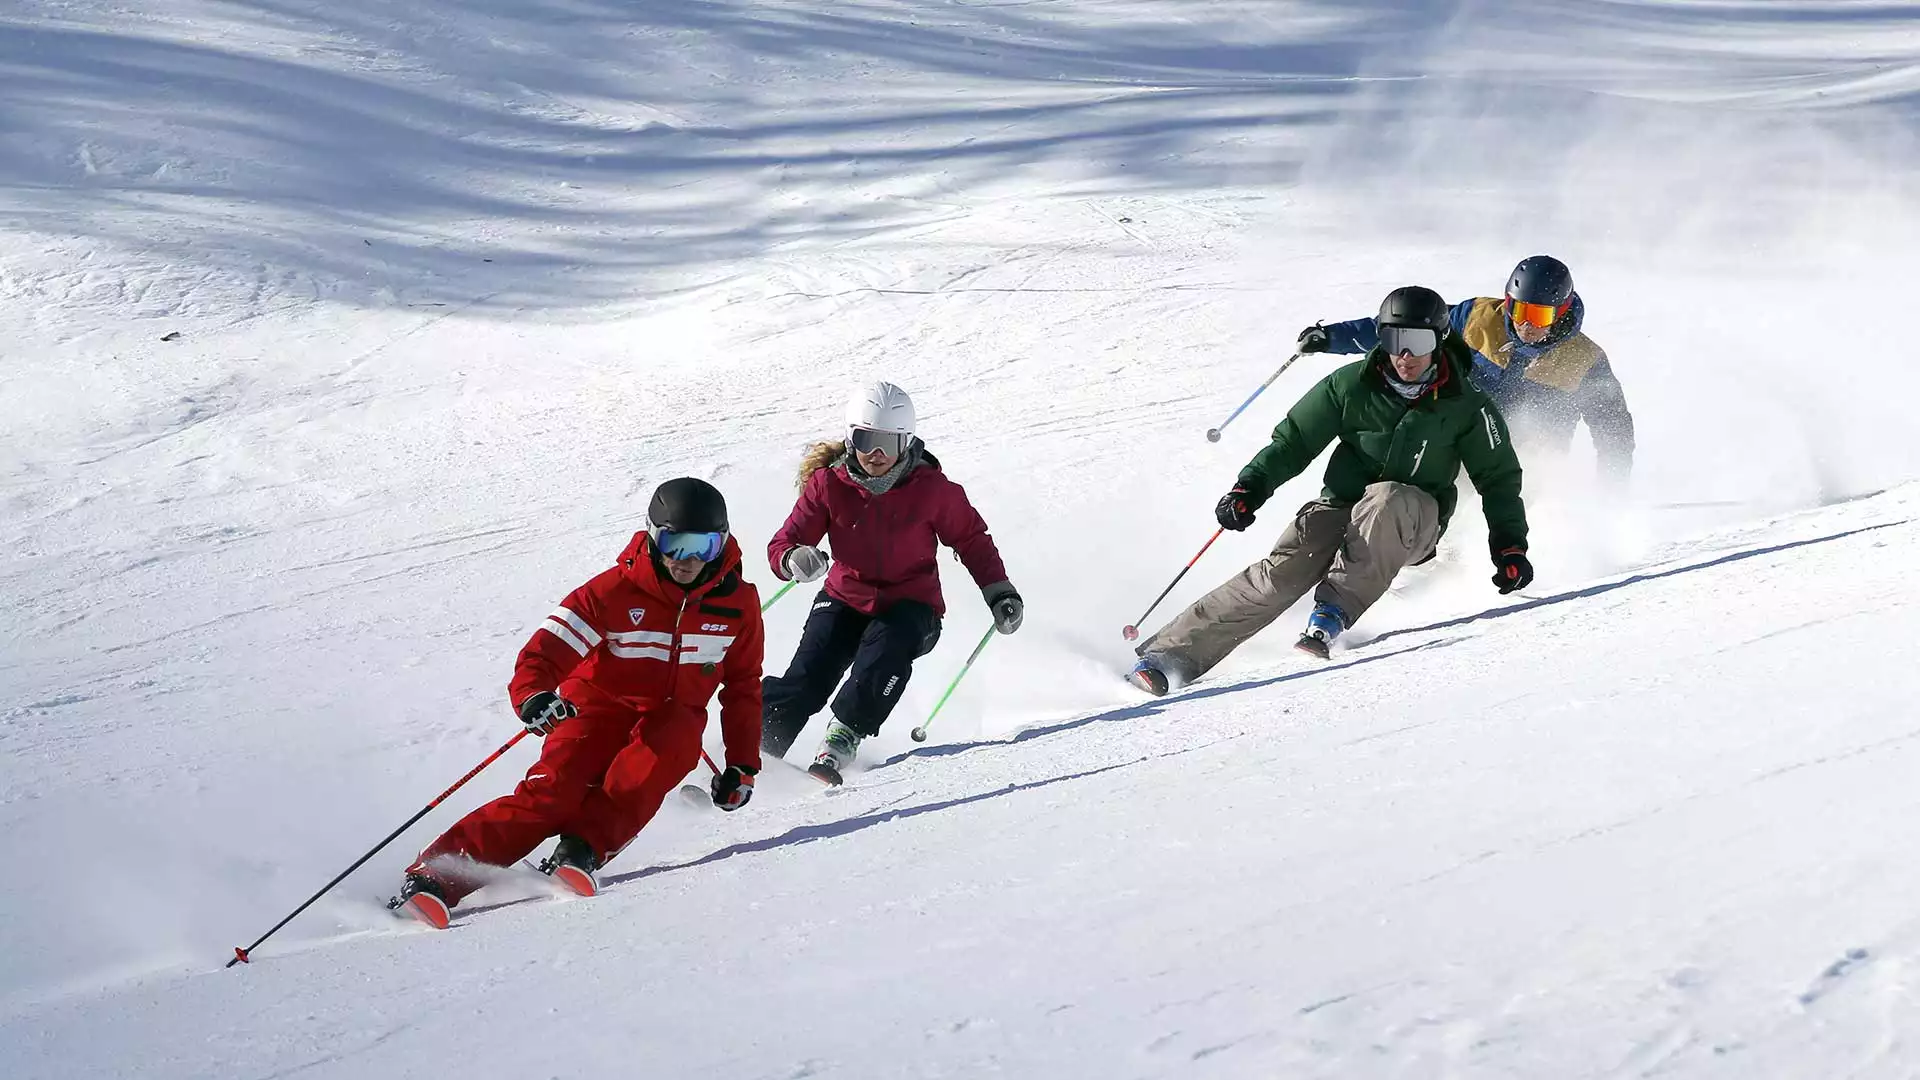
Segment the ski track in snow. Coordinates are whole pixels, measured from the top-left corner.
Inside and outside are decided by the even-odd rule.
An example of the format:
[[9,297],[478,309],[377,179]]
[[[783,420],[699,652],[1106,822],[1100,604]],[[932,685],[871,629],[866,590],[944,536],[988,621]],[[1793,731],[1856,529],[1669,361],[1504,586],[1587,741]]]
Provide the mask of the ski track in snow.
[[[1528,10],[1436,0],[1140,0],[411,5],[67,2],[0,16],[0,59],[20,102],[0,140],[10,215],[0,256],[0,636],[0,855],[31,868],[0,891],[0,1076],[207,1077],[537,1075],[603,1069],[755,1076],[1910,1077],[1920,881],[1898,823],[1915,819],[1920,439],[1884,363],[1920,236],[1915,19],[1890,4],[1545,0]],[[1030,609],[1024,630],[986,650],[924,746],[908,742],[987,618],[965,573],[945,559],[946,635],[843,790],[769,768],[750,807],[729,816],[673,800],[582,902],[506,873],[438,935],[393,921],[378,902],[432,832],[508,786],[534,752],[520,746],[232,971],[224,960],[514,731],[502,697],[513,654],[547,609],[621,550],[661,479],[700,474],[724,488],[755,580],[804,444],[833,434],[848,385],[880,376],[910,387],[929,443],[985,512]],[[1282,362],[1300,325],[1366,314],[1388,288],[1418,279],[1454,298],[1496,291],[1506,266],[1539,249],[1567,257],[1637,418],[1640,452],[1630,495],[1597,491],[1584,433],[1566,458],[1527,458],[1536,584],[1515,598],[1493,594],[1470,489],[1433,564],[1409,572],[1321,666],[1289,649],[1304,604],[1194,687],[1143,701],[1115,678],[1131,661],[1118,633],[1211,533],[1210,505],[1328,360],[1303,359],[1210,445],[1200,438]],[[1315,468],[1207,554],[1143,630],[1265,552],[1288,513],[1319,489]],[[785,664],[807,609],[792,597],[768,612],[770,669]]]

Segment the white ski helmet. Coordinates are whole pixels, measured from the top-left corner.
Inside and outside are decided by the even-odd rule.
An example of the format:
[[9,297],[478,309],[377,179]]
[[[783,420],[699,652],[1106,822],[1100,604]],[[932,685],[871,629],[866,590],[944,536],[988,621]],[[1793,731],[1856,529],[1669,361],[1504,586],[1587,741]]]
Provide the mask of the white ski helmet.
[[914,433],[916,424],[915,410],[909,395],[897,385],[882,380],[858,388],[847,402],[846,423],[849,429],[860,428],[909,436]]

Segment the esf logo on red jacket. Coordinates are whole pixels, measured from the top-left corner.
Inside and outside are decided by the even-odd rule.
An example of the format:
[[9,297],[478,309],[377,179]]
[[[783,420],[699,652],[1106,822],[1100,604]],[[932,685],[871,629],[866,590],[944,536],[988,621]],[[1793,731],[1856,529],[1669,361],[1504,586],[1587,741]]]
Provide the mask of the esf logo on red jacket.
[[[606,637],[609,652],[615,657],[667,661],[672,659],[674,634],[656,631],[610,632]],[[734,636],[683,632],[680,636],[679,662],[699,664],[718,663],[724,659],[728,648],[735,640]]]

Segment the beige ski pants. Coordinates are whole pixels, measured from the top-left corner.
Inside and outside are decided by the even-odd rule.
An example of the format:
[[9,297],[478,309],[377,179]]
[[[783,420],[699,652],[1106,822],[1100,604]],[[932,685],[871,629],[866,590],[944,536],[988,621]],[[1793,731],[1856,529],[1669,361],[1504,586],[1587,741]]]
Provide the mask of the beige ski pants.
[[1281,535],[1270,555],[1208,593],[1135,649],[1138,655],[1159,659],[1163,671],[1188,681],[1198,678],[1293,605],[1316,583],[1315,601],[1340,608],[1349,627],[1383,595],[1403,568],[1429,555],[1437,545],[1440,509],[1434,497],[1416,487],[1395,482],[1370,484],[1359,502],[1349,505],[1316,500],[1305,505]]

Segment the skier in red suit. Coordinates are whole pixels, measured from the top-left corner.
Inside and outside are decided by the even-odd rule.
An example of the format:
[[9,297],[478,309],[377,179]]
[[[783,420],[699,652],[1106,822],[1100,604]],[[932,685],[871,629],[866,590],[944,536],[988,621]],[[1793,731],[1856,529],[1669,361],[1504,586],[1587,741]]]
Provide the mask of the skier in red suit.
[[596,888],[592,873],[632,840],[656,813],[664,798],[699,763],[708,702],[718,691],[727,766],[710,782],[714,804],[731,811],[748,802],[759,767],[764,635],[757,589],[741,577],[741,549],[730,536],[724,499],[710,484],[683,477],[659,486],[649,508],[649,529],[636,535],[617,564],[570,593],[521,650],[508,693],[523,724],[546,739],[539,759],[513,792],[469,813],[421,853],[392,904],[434,926],[446,926],[448,910],[485,881],[477,866],[510,867],[550,836],[560,841],[541,869],[575,890],[590,895]]

